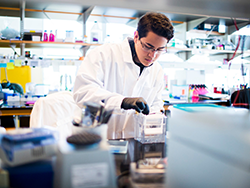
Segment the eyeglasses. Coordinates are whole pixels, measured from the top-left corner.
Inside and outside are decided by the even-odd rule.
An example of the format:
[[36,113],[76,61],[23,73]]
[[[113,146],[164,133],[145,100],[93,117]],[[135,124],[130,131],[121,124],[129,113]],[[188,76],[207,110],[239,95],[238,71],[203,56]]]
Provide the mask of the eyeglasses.
[[166,47],[159,49],[155,49],[151,47],[148,46],[142,42],[140,41],[142,40],[139,40],[141,44],[143,51],[148,52],[148,53],[151,52],[155,52],[161,54],[163,54],[167,52],[167,47]]

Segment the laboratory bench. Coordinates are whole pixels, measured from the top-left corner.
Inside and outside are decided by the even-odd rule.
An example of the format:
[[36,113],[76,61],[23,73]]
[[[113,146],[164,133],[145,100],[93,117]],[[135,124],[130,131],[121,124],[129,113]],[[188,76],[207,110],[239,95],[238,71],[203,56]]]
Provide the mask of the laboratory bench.
[[[16,128],[21,127],[29,127],[29,117],[32,111],[33,105],[25,105],[25,102],[21,102],[17,101],[19,102],[13,102],[9,103],[3,102],[5,103],[0,104],[0,116],[4,118],[5,118],[9,125],[10,124],[14,124],[10,128],[14,127]],[[187,104],[191,103],[208,104],[215,104],[225,106],[230,106],[230,101],[225,99],[215,100],[210,100],[206,99],[206,100],[199,98],[198,100],[186,99],[187,100],[179,99],[169,98],[164,100],[164,109],[166,110],[171,106],[177,104]],[[13,118],[14,122],[9,123],[9,121]],[[1,125],[5,127],[4,124]],[[10,127],[6,127],[7,129],[8,128]]]
[[[15,102],[7,103],[5,102],[0,105],[0,114],[1,118],[5,118],[8,124],[6,128],[12,128],[8,126],[12,126],[13,123],[15,128],[22,127],[29,127],[29,122],[28,124],[29,119],[33,106],[26,105],[24,104],[26,103],[22,102],[17,101],[19,102]],[[20,117],[25,116],[29,118],[25,118],[25,122],[23,126],[21,125],[20,118]],[[13,117],[14,119],[14,123],[9,122],[12,118]],[[2,122],[1,126],[5,127],[4,122]]]
[[[127,152],[122,154],[115,153],[111,154],[111,159],[113,159],[115,173],[114,178],[116,182],[115,183],[117,188],[158,188],[165,187],[164,183],[165,177],[165,173],[159,177],[159,175],[157,176],[157,180],[150,180],[150,178],[140,180],[137,178],[134,182],[131,172],[131,163],[136,163],[136,168],[139,168],[137,163],[141,160],[152,158],[164,159],[166,156],[166,143],[158,143],[142,144],[132,138],[130,139],[124,140],[128,143],[127,148]],[[59,171],[55,170],[57,157],[52,157],[47,160],[43,160],[14,167],[10,167],[2,165],[2,168],[6,169],[11,174],[10,183],[10,187],[15,186],[19,187],[17,182],[22,182],[24,185],[19,186],[28,188],[33,186],[38,187],[49,187],[53,188],[55,186],[52,186],[54,179]],[[72,167],[67,168],[68,173],[72,173]],[[44,181],[38,184],[36,182],[42,180]],[[88,160],[85,155],[84,160]],[[105,156],[101,157],[105,159]],[[1,159],[0,161],[0,167],[1,165]],[[21,179],[26,179],[25,181]],[[13,182],[11,181],[16,180]],[[25,182],[28,181],[29,183]]]
[[167,98],[169,99],[164,99],[164,109],[167,110],[169,106],[170,106],[178,104],[214,104],[224,106],[230,106],[231,104],[229,99],[207,99],[199,98],[193,99],[189,98],[187,99],[183,99]]

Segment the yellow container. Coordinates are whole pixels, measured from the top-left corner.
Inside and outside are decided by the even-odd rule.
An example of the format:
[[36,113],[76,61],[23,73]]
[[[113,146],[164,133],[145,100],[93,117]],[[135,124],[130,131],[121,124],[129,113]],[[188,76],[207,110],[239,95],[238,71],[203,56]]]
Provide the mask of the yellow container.
[[[26,83],[31,82],[31,67],[29,66],[24,66],[20,67],[16,67],[13,69],[7,69],[7,77],[10,83],[15,83],[20,84],[23,88],[24,93],[26,92],[25,87]],[[1,84],[5,78],[6,80],[5,70],[4,68],[1,68]]]

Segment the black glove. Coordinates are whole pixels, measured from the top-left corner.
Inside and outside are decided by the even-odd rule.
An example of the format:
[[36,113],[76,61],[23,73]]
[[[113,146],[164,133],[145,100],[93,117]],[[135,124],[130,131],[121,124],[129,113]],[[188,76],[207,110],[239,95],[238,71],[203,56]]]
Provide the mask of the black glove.
[[121,108],[126,109],[133,109],[137,111],[137,112],[141,112],[146,115],[150,114],[149,113],[149,107],[146,102],[142,97],[137,97],[139,98],[124,98],[121,105]]

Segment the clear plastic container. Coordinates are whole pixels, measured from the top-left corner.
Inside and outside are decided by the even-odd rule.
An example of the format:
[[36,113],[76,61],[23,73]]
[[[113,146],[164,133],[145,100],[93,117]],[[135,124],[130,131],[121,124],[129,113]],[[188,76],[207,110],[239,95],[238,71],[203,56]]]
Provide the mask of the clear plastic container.
[[111,42],[110,35],[107,35],[104,41],[104,43],[110,43]]
[[164,143],[166,138],[166,134],[167,118],[164,114],[159,113],[156,114],[144,115],[140,113],[141,114],[135,114],[136,125],[135,128],[135,134],[134,139],[137,140],[142,143]]
[[101,29],[100,29],[98,24],[96,20],[92,28],[91,29],[90,42],[93,43],[101,43],[102,41],[102,33]]

